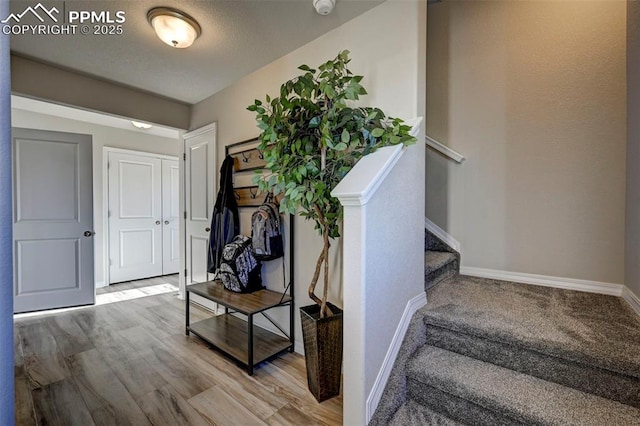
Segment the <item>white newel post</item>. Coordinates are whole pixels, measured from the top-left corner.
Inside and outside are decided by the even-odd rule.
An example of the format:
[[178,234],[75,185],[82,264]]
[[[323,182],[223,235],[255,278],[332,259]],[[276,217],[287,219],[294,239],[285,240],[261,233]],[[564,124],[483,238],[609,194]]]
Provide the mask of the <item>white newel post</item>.
[[[343,421],[345,425],[366,425],[377,405],[388,374],[390,361],[388,353],[401,325],[400,321],[409,303],[424,292],[424,143],[418,143],[407,148],[400,146],[385,147],[361,159],[332,193],[344,205],[343,252],[344,356]],[[411,134],[418,136],[422,119],[417,119]]]
[[344,408],[343,425],[365,425],[365,403],[366,399],[365,386],[365,329],[366,319],[364,302],[366,295],[365,291],[366,275],[365,261],[366,225],[366,206],[358,204],[350,205],[344,205],[345,201],[341,200],[344,206],[344,229],[350,229],[343,235],[343,248],[344,252],[343,269],[343,279],[345,284],[343,292],[344,316],[343,328],[344,352],[343,370],[344,374],[343,393],[343,404]]

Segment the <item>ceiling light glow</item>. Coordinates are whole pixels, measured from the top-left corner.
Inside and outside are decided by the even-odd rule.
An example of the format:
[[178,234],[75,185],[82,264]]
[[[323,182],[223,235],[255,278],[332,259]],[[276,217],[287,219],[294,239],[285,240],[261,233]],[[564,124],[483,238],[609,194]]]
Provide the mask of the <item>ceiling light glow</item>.
[[151,124],[135,121],[133,121],[131,122],[133,126],[139,129],[147,130],[151,128],[153,126]]
[[201,35],[201,28],[197,21],[186,14],[176,9],[164,7],[159,7],[148,10],[147,18],[157,35],[162,41],[170,46],[177,48],[186,48],[192,45],[195,40]]

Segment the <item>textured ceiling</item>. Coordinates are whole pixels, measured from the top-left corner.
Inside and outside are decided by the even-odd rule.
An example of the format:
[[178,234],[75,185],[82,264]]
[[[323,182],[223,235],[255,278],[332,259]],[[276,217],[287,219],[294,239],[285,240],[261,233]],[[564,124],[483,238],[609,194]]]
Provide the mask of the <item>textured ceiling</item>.
[[[81,35],[79,26],[75,35],[11,35],[11,48],[15,53],[192,104],[199,102],[241,78],[379,4],[383,0],[338,0],[334,11],[328,16],[317,15],[310,0],[214,0],[164,1],[157,0],[95,1],[40,1],[48,9],[55,6],[61,11],[59,15],[68,17],[69,11],[110,11],[113,18],[118,10],[125,11],[126,20],[122,25],[123,35]],[[159,5],[179,8],[197,20],[202,28],[202,34],[189,49],[174,49],[162,43],[146,20],[146,11]],[[11,1],[11,11],[17,14],[23,12],[27,6],[35,6],[37,1]],[[21,23],[38,23],[33,16],[25,15]]]

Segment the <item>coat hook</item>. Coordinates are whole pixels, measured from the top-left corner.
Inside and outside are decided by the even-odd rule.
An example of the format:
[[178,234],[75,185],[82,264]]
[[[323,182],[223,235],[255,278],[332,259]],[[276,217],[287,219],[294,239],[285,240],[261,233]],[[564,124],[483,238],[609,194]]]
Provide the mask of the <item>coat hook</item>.
[[257,196],[257,192],[254,193],[252,188],[249,189],[250,194],[250,198],[253,199],[255,199]]
[[261,153],[260,151],[258,156],[260,160],[263,160],[264,158],[264,156],[262,152]]
[[237,201],[240,201],[241,199],[241,197],[237,191],[234,191],[234,196]]
[[247,163],[249,159],[249,158],[245,156],[245,152],[244,151],[240,153],[242,157],[242,162]]

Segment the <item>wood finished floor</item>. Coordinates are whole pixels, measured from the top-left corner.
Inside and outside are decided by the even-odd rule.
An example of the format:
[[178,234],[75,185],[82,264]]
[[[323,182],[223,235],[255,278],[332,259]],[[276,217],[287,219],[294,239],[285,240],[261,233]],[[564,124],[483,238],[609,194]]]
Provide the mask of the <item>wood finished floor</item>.
[[[14,323],[15,385],[16,391],[16,425],[211,425],[342,425],[342,396],[318,404],[307,389],[304,357],[287,353],[268,363],[261,364],[252,377],[234,363],[211,349],[201,339],[184,335],[184,305],[175,292],[60,313],[17,319]],[[155,285],[171,276],[121,284],[105,289],[102,293]],[[192,308],[192,320],[203,319],[210,315],[204,310]]]

